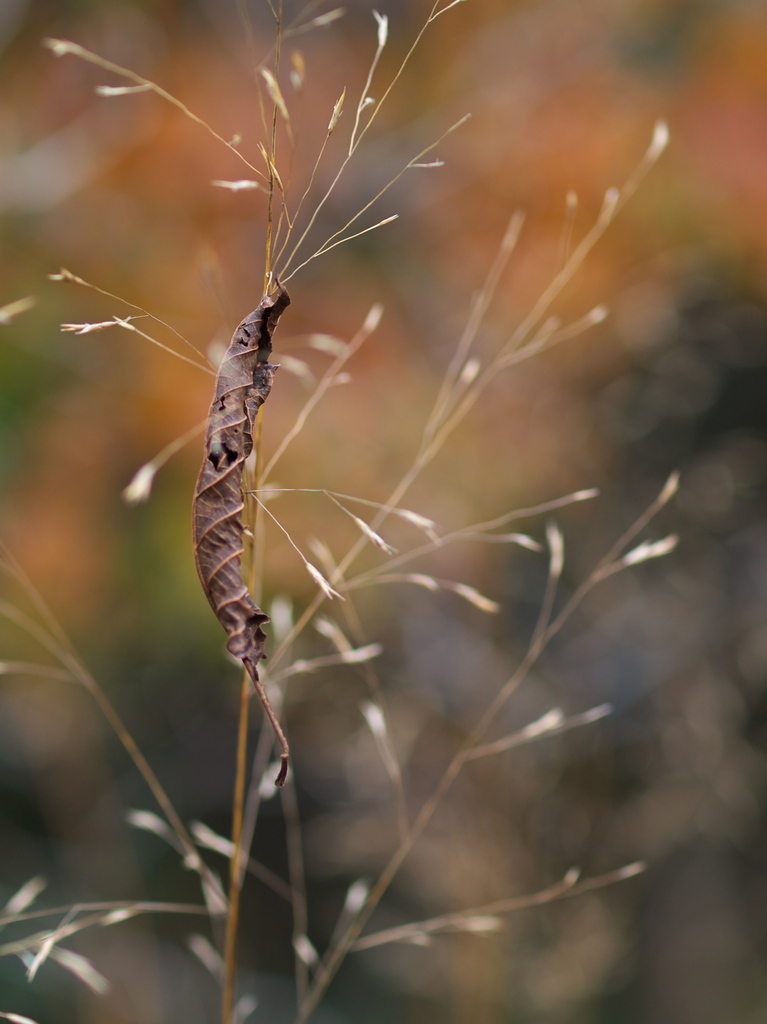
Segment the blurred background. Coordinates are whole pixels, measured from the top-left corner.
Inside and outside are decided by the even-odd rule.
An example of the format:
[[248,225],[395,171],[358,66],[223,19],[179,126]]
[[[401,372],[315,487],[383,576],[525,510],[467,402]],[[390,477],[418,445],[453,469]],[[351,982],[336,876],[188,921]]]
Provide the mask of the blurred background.
[[[385,306],[381,326],[347,367],[353,380],[330,391],[281,463],[273,481],[287,488],[326,488],[383,502],[409,465],[446,365],[513,211],[525,211],[523,233],[476,344],[480,359],[511,334],[597,216],[606,189],[627,180],[663,117],[671,129],[670,147],[555,305],[566,322],[604,303],[606,322],[500,377],[403,502],[448,531],[593,486],[601,497],[556,514],[566,542],[560,605],[678,468],[682,489],[646,535],[681,534],[675,553],[609,580],[588,599],[510,702],[493,737],[560,706],[570,715],[609,701],[615,714],[585,728],[481,762],[459,782],[401,872],[370,927],[386,927],[545,888],[575,865],[592,876],[644,858],[648,872],[599,892],[506,916],[498,932],[436,936],[430,946],[394,945],[351,955],[326,997],[316,1021],[517,1024],[710,1024],[763,1021],[767,1012],[767,524],[767,13],[757,0],[470,0],[434,21],[302,250],[303,259],[466,112],[473,116],[433,151],[445,166],[408,171],[359,223],[399,219],[310,263],[295,276],[274,349],[324,373],[329,359],[309,346],[316,332],[350,339],[374,302]],[[262,295],[265,197],[210,186],[252,175],[221,143],[156,94],[98,97],[95,86],[130,84],[114,74],[42,47],[43,37],[67,38],[161,85],[257,163],[262,130],[256,66],[274,47],[274,20],[263,0],[4,0],[0,8],[0,306],[31,295],[36,305],[0,325],[0,535],[60,619],[187,821],[229,832],[239,678],[193,571],[189,506],[202,448],[197,437],[159,473],[149,502],[130,508],[120,494],[138,468],[206,416],[213,379],[125,330],[61,334],[59,324],[98,322],[148,309],[204,352],[216,352]],[[197,881],[159,837],[129,828],[126,810],[158,808],[89,696],[72,684],[5,674],[0,683],[0,900],[37,874],[49,880],[40,906],[127,899],[198,901]],[[490,615],[452,595],[396,583],[354,593],[365,640],[384,646],[376,666],[412,815],[433,788],[462,733],[472,726],[526,650],[546,586],[546,556],[517,548],[464,544],[423,556],[411,568],[474,586],[501,606]],[[347,666],[292,679],[285,698],[307,872],[310,940],[324,950],[351,882],[376,876],[397,842],[392,792],[359,706],[372,695],[364,673]],[[160,916],[85,933],[69,943],[112,982],[99,997],[53,962],[29,985],[16,957],[0,961],[0,1008],[58,1024],[216,1021],[217,986],[186,943],[206,922]],[[347,106],[306,204],[312,210],[337,170],[377,39],[369,3],[353,0],[325,26],[284,36],[282,82],[296,148],[281,135],[278,166],[296,208],[343,87]],[[259,999],[252,1021],[289,1022],[295,1009],[290,915],[286,903],[251,878],[244,894],[241,990]],[[308,558],[315,537],[340,557],[356,538],[354,524],[319,494],[296,494],[270,505]],[[284,535],[267,530],[262,600],[284,620],[306,608],[316,588]],[[430,11],[429,0],[378,0],[391,34],[370,94],[378,99]],[[309,395],[305,381],[283,368],[265,411],[264,450],[273,451]],[[262,806],[253,854],[286,878],[285,826],[278,798]],[[4,618],[0,659],[47,660],[35,644]],[[299,28],[336,7],[286,1],[285,23]],[[329,640],[309,627],[293,647],[294,658],[331,654]],[[383,532],[400,549],[422,540],[403,523]],[[117,298],[48,277],[62,267]],[[542,541],[547,518],[527,516],[513,525]],[[26,610],[28,598],[5,579],[3,601]],[[174,333],[144,319],[140,327],[178,348]],[[322,611],[343,624],[338,601]]]

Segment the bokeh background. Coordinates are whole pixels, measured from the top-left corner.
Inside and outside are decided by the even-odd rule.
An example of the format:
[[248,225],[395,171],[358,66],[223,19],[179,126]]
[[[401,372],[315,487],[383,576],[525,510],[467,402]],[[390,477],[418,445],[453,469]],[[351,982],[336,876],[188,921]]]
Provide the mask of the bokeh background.
[[[432,24],[356,160],[317,221],[317,242],[341,226],[413,156],[469,111],[473,118],[436,148],[444,167],[410,171],[382,198],[365,223],[397,213],[400,219],[307,265],[291,282],[292,306],[280,327],[278,348],[322,372],[328,361],[306,344],[313,331],[349,339],[375,301],[386,307],[381,327],[350,364],[351,382],[331,390],[279,468],[278,483],[384,499],[408,465],[449,356],[513,210],[525,211],[525,229],[477,344],[480,356],[511,333],[562,263],[568,192],[578,194],[571,246],[592,226],[606,188],[624,182],[645,151],[658,117],[668,121],[672,144],[556,305],[565,320],[604,303],[611,311],[605,323],[500,377],[405,502],[446,531],[591,486],[602,496],[557,515],[566,540],[562,601],[678,468],[682,490],[648,535],[681,534],[674,554],[609,581],[588,600],[509,705],[504,726],[522,725],[556,705],[573,714],[609,701],[615,714],[587,728],[503,755],[461,782],[407,863],[373,923],[384,927],[543,888],[576,864],[590,875],[645,858],[648,873],[600,892],[506,917],[502,929],[352,955],[325,999],[317,1021],[518,1024],[710,1024],[763,1021],[767,1012],[767,676],[767,402],[767,12],[756,0],[470,0]],[[0,306],[31,294],[37,305],[0,327],[0,535],[64,624],[186,819],[228,832],[238,681],[193,570],[188,512],[201,446],[196,439],[159,473],[150,502],[128,508],[120,494],[139,466],[206,415],[211,379],[128,332],[60,333],[59,324],[103,321],[132,309],[94,291],[47,279],[61,267],[167,321],[203,352],[222,343],[262,294],[265,206],[259,193],[217,190],[211,180],[243,178],[243,166],[219,143],[154,94],[98,98],[94,86],[127,84],[112,74],[40,46],[44,36],[68,38],[161,84],[256,161],[261,129],[256,63],[273,47],[273,20],[262,0],[4,0],[0,8]],[[70,684],[6,675],[0,687],[0,896],[40,874],[49,881],[40,905],[142,898],[197,901],[195,878],[159,839],[128,827],[128,808],[157,808],[88,696]],[[502,606],[490,616],[452,596],[395,584],[360,593],[357,606],[366,638],[385,648],[377,667],[413,813],[432,787],[461,732],[472,724],[525,651],[546,584],[546,558],[530,551],[467,544],[423,557],[413,568],[474,585]],[[370,695],[364,675],[346,667],[292,681],[286,699],[309,885],[309,937],[323,950],[350,883],[381,868],[396,838],[391,791],[359,708]],[[101,998],[50,962],[30,986],[16,957],[0,963],[0,1008],[58,1024],[216,1020],[216,985],[185,943],[205,923],[156,918],[86,933],[72,942],[113,984]],[[296,150],[280,149],[293,198],[301,194],[336,99],[347,86],[346,131],[376,43],[369,3],[351,0],[342,19],[285,40],[285,58],[298,49],[307,69],[300,93],[283,76]],[[261,1001],[251,1020],[290,1022],[294,996],[290,917],[284,903],[252,879],[245,893],[241,985]],[[342,555],[355,527],[320,495],[285,496],[272,506],[307,555],[314,536]],[[301,613],[315,588],[284,536],[268,530],[262,600]],[[425,0],[379,0],[391,33],[372,96],[397,67],[431,7]],[[307,397],[305,383],[283,371],[267,407],[264,443],[272,451]],[[264,802],[253,853],[285,878],[285,830],[278,800]],[[4,623],[1,659],[41,657],[32,643]],[[329,183],[347,138],[339,126],[312,195]],[[329,653],[329,642],[310,628],[294,647],[297,658]],[[286,2],[286,20],[308,21],[334,6]],[[541,540],[545,519],[521,519],[520,527]],[[405,547],[419,538],[399,527],[390,538]],[[9,582],[2,599],[27,607]]]

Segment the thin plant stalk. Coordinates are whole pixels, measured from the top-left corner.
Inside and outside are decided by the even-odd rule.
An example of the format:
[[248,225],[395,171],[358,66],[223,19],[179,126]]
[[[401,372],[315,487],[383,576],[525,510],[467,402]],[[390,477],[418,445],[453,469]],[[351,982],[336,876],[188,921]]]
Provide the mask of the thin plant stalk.
[[293,943],[296,954],[294,963],[297,998],[299,1003],[305,998],[309,981],[308,964],[302,948],[308,945],[307,931],[308,927],[307,897],[301,825],[294,779],[292,773],[280,793],[285,820],[285,827],[290,885],[293,893],[292,907],[293,913]]
[[235,1003],[237,940],[240,900],[243,877],[241,865],[244,853],[242,843],[248,732],[248,717],[251,683],[249,673],[243,669],[240,693],[236,773],[233,800],[232,842],[233,846],[230,868],[229,901],[226,928],[224,959],[224,979],[222,995],[222,1024],[232,1024]]
[[[278,109],[275,101],[272,110],[270,148],[269,157],[269,178],[266,243],[265,252],[265,275],[264,292],[268,289],[272,268],[274,204],[274,194],[276,179],[274,167],[276,162]],[[279,0],[278,9],[274,12],[276,23],[276,41],[274,65],[274,79],[278,80],[280,67],[282,40],[282,23],[283,7],[282,0]]]

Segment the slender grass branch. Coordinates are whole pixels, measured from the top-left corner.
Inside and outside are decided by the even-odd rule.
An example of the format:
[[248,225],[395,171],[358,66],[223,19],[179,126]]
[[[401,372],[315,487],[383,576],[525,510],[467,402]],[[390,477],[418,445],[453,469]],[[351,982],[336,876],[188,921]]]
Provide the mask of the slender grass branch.
[[238,931],[240,898],[243,880],[242,862],[244,854],[242,846],[245,781],[247,769],[247,748],[249,699],[252,686],[249,674],[243,668],[240,692],[235,786],[233,799],[232,854],[230,863],[229,896],[224,955],[224,981],[222,995],[222,1024],[233,1024],[236,987],[237,936]]

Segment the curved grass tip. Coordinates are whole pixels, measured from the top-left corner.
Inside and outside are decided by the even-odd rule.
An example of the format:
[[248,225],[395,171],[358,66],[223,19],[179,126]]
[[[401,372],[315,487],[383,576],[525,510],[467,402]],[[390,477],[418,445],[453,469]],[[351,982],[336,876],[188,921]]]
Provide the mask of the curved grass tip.
[[150,462],[141,467],[134,475],[130,482],[122,492],[122,498],[127,504],[136,505],[147,501],[151,494],[153,482],[158,468]]
[[45,38],[42,42],[43,46],[52,50],[55,56],[61,56],[70,53],[77,52],[79,48],[76,44],[66,40],[51,38]]
[[667,503],[678,491],[680,482],[680,472],[677,470],[672,472],[665,484],[659,496],[658,501],[663,504]]
[[367,333],[371,333],[376,330],[380,323],[384,309],[383,304],[377,303],[372,306],[365,319],[363,326],[363,330]]

